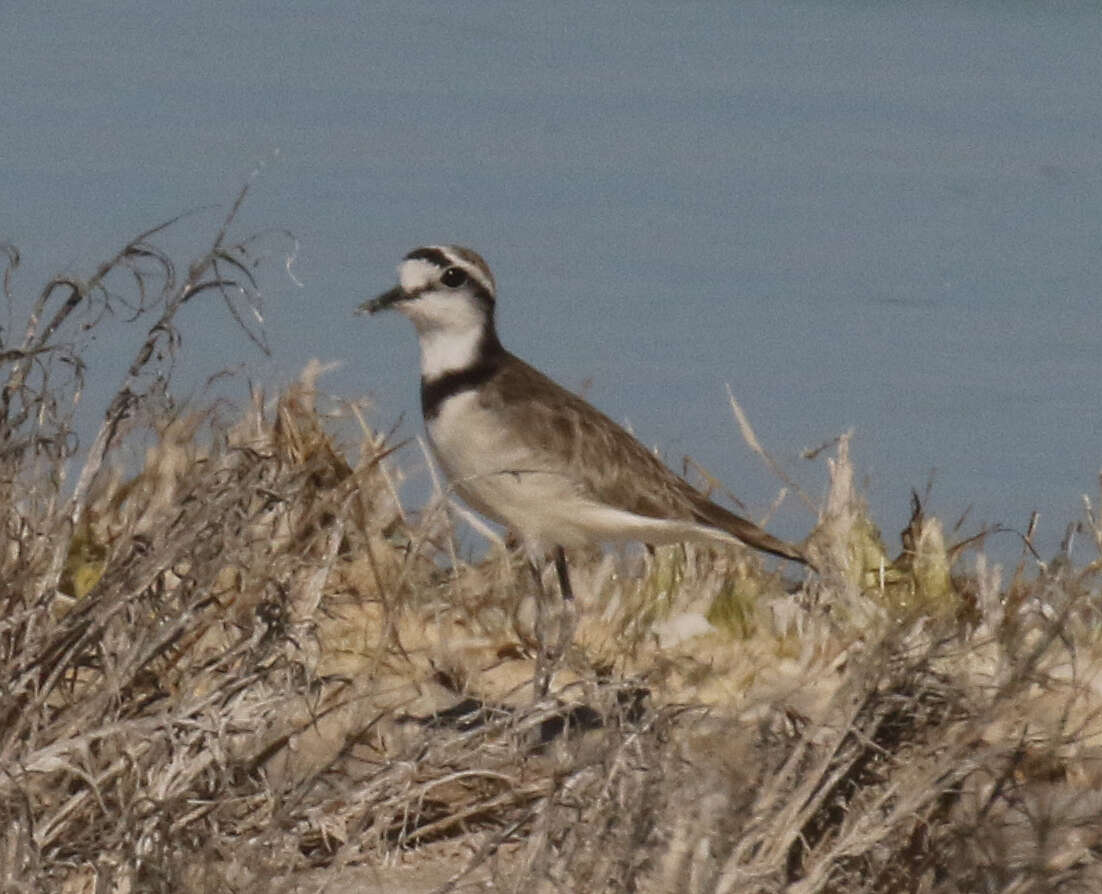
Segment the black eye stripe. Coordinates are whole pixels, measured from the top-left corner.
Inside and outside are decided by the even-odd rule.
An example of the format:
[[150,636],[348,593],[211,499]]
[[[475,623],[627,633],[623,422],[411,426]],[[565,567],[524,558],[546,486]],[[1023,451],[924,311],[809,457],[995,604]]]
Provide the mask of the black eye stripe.
[[[494,290],[490,274],[484,270],[485,264],[478,256],[468,250],[453,247],[452,251],[458,253],[462,259],[440,247],[426,246],[411,251],[404,257],[404,261],[419,260],[425,261],[445,272],[454,266],[466,274],[467,282],[480,300],[490,304],[494,303]],[[469,254],[478,260],[468,264],[463,261],[470,261]]]
[[[495,296],[481,284],[478,280],[468,277],[465,284],[470,287],[470,291],[473,297],[489,309],[495,305]],[[412,293],[404,294],[400,300],[413,300],[428,292],[433,291],[432,283]]]
[[415,249],[405,256],[405,260],[424,260],[442,269],[452,266],[452,260],[443,252],[438,249],[429,247]]

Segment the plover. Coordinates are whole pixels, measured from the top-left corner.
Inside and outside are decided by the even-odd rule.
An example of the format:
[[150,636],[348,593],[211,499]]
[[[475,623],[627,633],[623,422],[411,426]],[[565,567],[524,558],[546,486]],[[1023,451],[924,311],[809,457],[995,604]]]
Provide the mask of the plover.
[[454,489],[474,509],[520,534],[533,558],[552,548],[562,595],[573,611],[573,598],[564,549],[599,542],[638,541],[651,545],[687,541],[740,544],[808,565],[804,551],[717,504],[671,470],[620,425],[504,348],[495,328],[495,280],[487,264],[476,251],[453,245],[419,247],[405,256],[398,268],[399,285],[360,305],[360,311],[398,310],[412,321],[420,342],[422,411],[432,451]]

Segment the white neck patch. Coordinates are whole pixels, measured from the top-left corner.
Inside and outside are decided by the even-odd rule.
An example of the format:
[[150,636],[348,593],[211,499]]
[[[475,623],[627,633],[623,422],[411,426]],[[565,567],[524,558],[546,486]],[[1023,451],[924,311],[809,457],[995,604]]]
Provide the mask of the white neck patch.
[[419,332],[419,338],[421,353],[421,375],[427,380],[433,380],[446,373],[470,368],[478,362],[480,345],[482,341],[483,332],[481,326],[476,328],[455,329],[435,328]]

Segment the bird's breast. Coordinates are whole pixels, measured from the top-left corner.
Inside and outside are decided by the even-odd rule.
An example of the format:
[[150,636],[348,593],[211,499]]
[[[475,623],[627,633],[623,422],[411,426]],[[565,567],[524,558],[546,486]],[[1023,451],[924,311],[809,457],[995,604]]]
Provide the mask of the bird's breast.
[[560,526],[558,519],[579,499],[579,488],[569,469],[553,461],[553,457],[538,448],[538,438],[505,423],[501,416],[480,403],[477,390],[454,395],[443,402],[434,418],[425,423],[435,457],[458,495],[483,514],[532,538],[552,539],[547,529]]

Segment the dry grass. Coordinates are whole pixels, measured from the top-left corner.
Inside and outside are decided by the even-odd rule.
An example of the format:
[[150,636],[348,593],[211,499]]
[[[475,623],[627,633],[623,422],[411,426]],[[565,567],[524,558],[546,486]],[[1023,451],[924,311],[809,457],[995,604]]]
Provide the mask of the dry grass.
[[[315,368],[273,402],[258,393],[236,416],[173,404],[163,361],[181,347],[172,319],[188,300],[221,301],[242,326],[257,303],[258,242],[229,243],[232,213],[208,252],[178,281],[173,264],[144,233],[87,281],[60,279],[23,307],[4,278],[10,306],[27,321],[20,344],[0,343],[0,483],[4,543],[0,558],[0,880],[4,891],[355,891],[356,870],[386,875],[385,889],[454,890],[691,892],[1095,891],[1102,885],[1099,562],[1023,562],[1006,581],[973,550],[947,547],[940,524],[915,508],[900,557],[890,560],[856,490],[845,437],[836,446],[812,544],[820,575],[788,582],[752,556],[666,547],[649,556],[573,556],[583,610],[576,642],[549,698],[533,703],[532,590],[521,559],[499,544],[478,564],[458,560],[446,511],[408,515],[396,498],[403,461],[364,424],[357,451],[338,443],[315,390]],[[126,309],[148,326],[90,450],[77,454],[72,429],[89,333]],[[1102,530],[1088,508],[1085,528],[1102,551]]]

